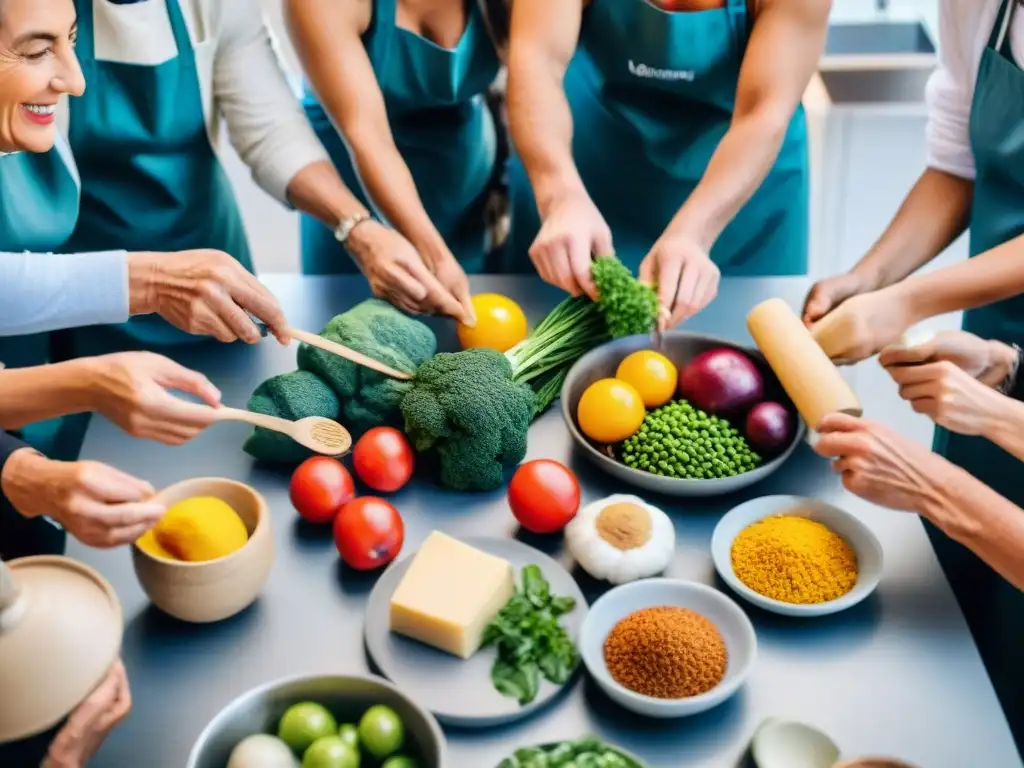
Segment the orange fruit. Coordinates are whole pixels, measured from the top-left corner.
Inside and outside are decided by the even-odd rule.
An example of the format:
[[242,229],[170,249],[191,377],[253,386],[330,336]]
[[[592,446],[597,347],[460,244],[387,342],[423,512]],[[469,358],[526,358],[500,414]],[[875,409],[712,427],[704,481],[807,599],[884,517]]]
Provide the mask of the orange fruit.
[[630,354],[620,362],[615,374],[616,378],[632,385],[639,393],[645,406],[649,409],[660,407],[673,398],[678,384],[678,372],[676,367],[666,356],[651,350],[640,350]]
[[460,323],[457,330],[459,342],[463,349],[476,348],[489,348],[501,352],[505,352],[527,337],[528,325],[525,314],[516,302],[500,294],[487,293],[474,296],[472,302],[478,322],[473,327]]
[[642,424],[646,413],[641,395],[633,385],[617,379],[608,378],[599,380],[590,385],[584,392],[577,407],[577,420],[580,428],[589,439],[601,444],[612,444],[621,442],[636,433]]

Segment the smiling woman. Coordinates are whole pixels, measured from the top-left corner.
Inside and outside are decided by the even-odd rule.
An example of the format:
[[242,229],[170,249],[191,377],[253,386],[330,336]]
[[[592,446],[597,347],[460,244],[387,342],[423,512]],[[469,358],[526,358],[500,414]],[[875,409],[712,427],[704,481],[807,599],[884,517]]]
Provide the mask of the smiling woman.
[[86,84],[73,49],[78,28],[73,0],[0,0],[0,152],[8,153],[20,151],[47,152],[53,147],[56,139],[55,114],[58,101],[64,95],[82,95]]

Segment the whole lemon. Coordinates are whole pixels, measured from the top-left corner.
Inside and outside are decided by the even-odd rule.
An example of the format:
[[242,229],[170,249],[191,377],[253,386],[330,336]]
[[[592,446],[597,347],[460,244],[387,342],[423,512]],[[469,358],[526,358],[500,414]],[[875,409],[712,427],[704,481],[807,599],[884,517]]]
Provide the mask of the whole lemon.
[[175,503],[165,514],[154,528],[156,540],[163,549],[177,559],[193,562],[208,561],[226,556],[243,547],[248,540],[248,532],[244,523],[235,511],[223,500],[213,497],[195,497]]
[[642,424],[646,414],[642,397],[634,386],[626,382],[611,377],[597,381],[588,386],[582,395],[577,408],[577,420],[580,428],[586,436],[598,443],[605,444],[618,443],[635,434]]
[[676,367],[666,356],[651,350],[638,350],[625,357],[618,366],[615,377],[632,385],[640,394],[645,406],[649,408],[657,408],[671,400],[675,393],[678,383],[678,372]]
[[457,330],[460,345],[463,349],[476,348],[487,348],[502,352],[506,351],[525,339],[528,333],[527,317],[517,303],[505,296],[493,293],[478,294],[472,298],[472,303],[477,319],[476,325],[471,327],[460,323]]

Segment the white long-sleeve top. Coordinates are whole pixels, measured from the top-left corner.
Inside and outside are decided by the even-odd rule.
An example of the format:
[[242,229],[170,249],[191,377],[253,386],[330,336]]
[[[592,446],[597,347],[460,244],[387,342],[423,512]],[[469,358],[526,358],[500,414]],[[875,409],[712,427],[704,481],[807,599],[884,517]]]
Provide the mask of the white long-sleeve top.
[[[927,137],[929,166],[969,180],[975,178],[975,164],[969,136],[970,114],[980,62],[1001,6],[1001,0],[939,0],[939,64],[929,81],[926,94],[928,109]],[[1018,65],[1024,66],[1024,8],[1017,8],[1007,35],[1013,56]],[[1024,89],[1019,98],[1024,101]]]
[[[294,177],[312,163],[330,159],[307,121],[257,0],[179,0],[195,54],[208,135],[216,150],[223,120],[235,150],[252,172],[253,180],[271,196],[287,206],[287,189]],[[128,254],[117,252],[69,255],[0,253],[0,336],[19,335],[71,327],[122,322],[128,318]],[[103,60],[143,66],[160,64],[178,55],[164,0],[119,4],[95,0],[92,4],[96,56]],[[66,132],[69,117],[65,104],[60,117]]]

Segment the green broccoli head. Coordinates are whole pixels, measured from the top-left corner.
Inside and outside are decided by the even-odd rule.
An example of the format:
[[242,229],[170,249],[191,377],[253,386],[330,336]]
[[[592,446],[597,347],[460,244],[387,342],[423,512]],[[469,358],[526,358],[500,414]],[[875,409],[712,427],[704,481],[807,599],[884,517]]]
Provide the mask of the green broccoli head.
[[[320,335],[325,338],[349,347],[402,371],[412,373],[436,352],[437,343],[434,334],[424,323],[408,317],[384,301],[372,298],[331,319]],[[328,352],[303,344],[298,351],[298,369],[314,373],[330,384],[342,401],[341,420],[350,431],[359,434],[374,426],[401,426],[400,401],[411,386],[410,382],[397,381]]]
[[649,333],[655,329],[659,312],[659,301],[655,288],[637,280],[623,263],[614,257],[603,257],[593,260],[591,273],[598,291],[598,305],[612,338]]
[[456,490],[492,490],[501,486],[505,471],[519,464],[526,455],[528,430],[533,416],[535,395],[528,385],[514,382],[511,362],[503,355],[490,349],[471,349],[455,353],[440,353],[420,366],[412,386],[400,404],[406,432],[418,452],[430,454],[439,464],[441,484]]
[[[337,396],[330,386],[313,373],[302,371],[295,371],[273,377],[265,381],[255,390],[248,403],[248,411],[293,420],[315,415],[336,420],[339,416],[340,404]],[[285,464],[298,464],[310,456],[311,452],[287,436],[258,426],[244,444],[243,449],[257,460]]]

